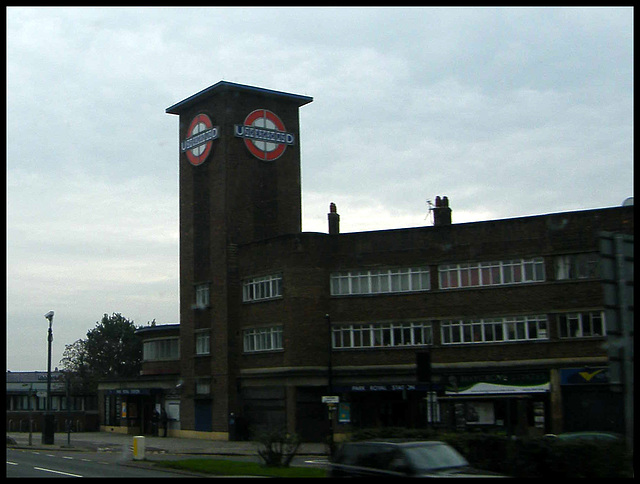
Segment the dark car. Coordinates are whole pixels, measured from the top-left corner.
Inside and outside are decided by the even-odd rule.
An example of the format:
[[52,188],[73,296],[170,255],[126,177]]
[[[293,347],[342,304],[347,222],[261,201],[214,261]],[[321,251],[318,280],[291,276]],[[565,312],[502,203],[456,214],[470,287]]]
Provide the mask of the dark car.
[[558,434],[547,434],[546,437],[552,439],[558,439],[562,441],[574,441],[578,440],[582,441],[586,440],[591,441],[608,441],[613,442],[622,441],[622,437],[617,434],[608,432],[590,431],[585,431],[581,432],[570,432]]
[[498,474],[473,468],[463,456],[446,443],[437,441],[425,441],[421,442],[356,442],[344,443],[338,450],[329,465],[328,473],[329,477],[365,477],[370,476],[385,477],[502,477]]

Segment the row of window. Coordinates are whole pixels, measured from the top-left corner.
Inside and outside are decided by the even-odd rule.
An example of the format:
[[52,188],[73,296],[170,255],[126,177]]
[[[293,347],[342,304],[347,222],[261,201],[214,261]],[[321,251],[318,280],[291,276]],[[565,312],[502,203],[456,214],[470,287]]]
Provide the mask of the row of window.
[[432,344],[432,323],[412,322],[410,323],[375,323],[340,325],[332,328],[332,345],[334,349],[347,348],[366,348],[396,346],[419,346]]
[[428,267],[418,267],[414,268],[404,268],[373,270],[365,270],[338,272],[331,274],[331,295],[343,295],[376,294],[404,292],[426,291],[430,289],[430,275]]
[[170,338],[161,338],[145,341],[143,345],[143,360],[146,361],[173,360],[180,360],[180,350],[179,337],[172,337]]
[[[522,316],[465,320],[440,320],[441,341],[443,345],[521,341],[548,340],[549,336],[547,315],[542,315]],[[395,347],[430,345],[433,341],[433,321],[425,322],[372,323],[360,324],[338,325],[332,328],[332,344],[334,349],[347,348]],[[560,338],[576,338],[606,336],[606,332],[603,313],[599,311],[591,312],[557,314],[558,331]]]
[[[545,315],[523,316],[469,320],[440,320],[441,340],[443,345],[544,340],[548,340],[548,321]],[[332,345],[333,349],[417,346],[433,345],[433,321],[426,322],[395,322],[337,325],[332,328]],[[559,314],[557,318],[560,338],[598,337],[606,335],[603,312],[588,312]],[[260,328],[245,330],[243,340],[245,352],[283,350],[282,325],[268,328]]]
[[548,339],[547,324],[547,318],[543,315],[480,319],[468,321],[460,320],[441,322],[442,344],[481,343],[512,341],[542,340]]
[[279,326],[264,328],[256,328],[245,330],[243,333],[243,348],[244,352],[256,352],[282,350],[283,348],[283,327],[279,325]]
[[[545,340],[549,338],[547,315],[530,315],[466,320],[440,320],[441,345]],[[353,349],[391,347],[424,346],[433,344],[433,329],[435,321],[365,323],[338,325],[332,326],[332,348],[337,349]],[[599,311],[556,314],[559,338],[582,338],[606,336],[604,314]],[[243,352],[250,353],[283,350],[283,325],[277,325],[270,327],[247,329],[243,331]],[[179,359],[179,342],[177,337],[145,341],[144,360]],[[208,331],[197,331],[195,337],[196,355],[210,355],[210,336]]]
[[[517,259],[459,264],[446,264],[438,266],[438,279],[440,289],[492,286],[511,284],[522,284],[545,281],[544,259],[539,257],[528,259]],[[335,272],[331,274],[331,296],[343,296],[369,294],[386,294],[406,292],[428,291],[432,288],[428,267],[411,267],[407,268],[358,270]],[[599,277],[598,253],[557,256],[554,260],[555,274],[556,280],[582,279]],[[282,274],[275,274],[245,280],[242,285],[242,302],[263,301],[282,297]],[[200,309],[209,307],[209,284],[199,284],[195,286],[196,298],[194,308]]]
[[243,302],[249,302],[275,298],[283,296],[282,285],[282,275],[280,274],[266,276],[253,278],[243,282]]
[[[438,266],[439,289],[447,289],[544,282],[546,278],[543,257],[457,264],[446,264]],[[331,295],[350,295],[424,291],[430,290],[429,267],[417,267],[376,270],[358,270],[338,272],[331,274]],[[554,258],[555,280],[564,280],[594,278],[599,277],[599,258],[597,253],[558,256]]]
[[[243,282],[243,289],[242,298],[243,302],[250,302],[266,300],[277,298],[282,296],[283,292],[282,277],[280,274],[266,276],[253,278]],[[195,287],[195,303],[192,309],[204,309],[210,307],[210,291],[209,284],[197,284]]]
[[438,267],[440,288],[445,289],[464,287],[471,287],[540,282],[545,281],[544,261],[541,257],[532,259],[523,259],[476,263],[442,265]]
[[[93,396],[71,396],[68,400],[66,396],[52,395],[51,400],[51,409],[54,411],[67,410],[67,402],[70,402],[70,410],[78,411],[97,410],[97,397]],[[46,397],[40,397],[33,395],[7,395],[6,410],[25,410],[42,411],[46,410]]]
[[[544,259],[540,257],[535,258],[456,264],[446,264],[438,266],[439,289],[447,289],[541,282],[545,281]],[[330,277],[330,290],[332,296],[399,293],[425,291],[430,290],[430,272],[428,267],[399,268],[343,271],[332,273]],[[599,277],[599,259],[597,253],[558,256],[554,258],[555,280],[563,280],[594,278]],[[283,278],[281,273],[248,279],[243,282],[242,302],[254,302],[283,297]],[[209,284],[200,284],[195,287],[196,300],[194,308],[202,309],[210,306]]]

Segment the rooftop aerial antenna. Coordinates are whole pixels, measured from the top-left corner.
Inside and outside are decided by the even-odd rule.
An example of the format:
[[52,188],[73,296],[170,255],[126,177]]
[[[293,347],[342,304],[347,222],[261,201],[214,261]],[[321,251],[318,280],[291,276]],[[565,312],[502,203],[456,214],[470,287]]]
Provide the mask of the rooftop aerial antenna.
[[429,199],[427,199],[426,202],[429,208],[428,211],[427,215],[425,216],[425,220],[429,219],[429,222],[433,225],[434,222],[433,217],[433,213],[434,207],[432,201]]

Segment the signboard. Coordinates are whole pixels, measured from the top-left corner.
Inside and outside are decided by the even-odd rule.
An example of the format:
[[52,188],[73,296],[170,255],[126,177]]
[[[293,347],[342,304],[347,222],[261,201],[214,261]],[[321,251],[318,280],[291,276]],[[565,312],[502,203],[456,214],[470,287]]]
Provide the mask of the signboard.
[[351,410],[350,403],[340,403],[338,409],[338,422],[341,423],[350,423],[351,421]]
[[343,386],[334,387],[334,390],[342,392],[385,392],[408,391],[427,391],[431,389],[440,389],[442,385],[434,384],[430,387],[429,384],[361,384],[357,385]]
[[597,367],[599,368],[578,368],[560,369],[560,385],[573,385],[596,384],[609,384],[609,368],[603,368]]
[[331,404],[338,404],[339,402],[339,396],[322,396],[322,403]]
[[286,147],[295,143],[295,136],[291,133],[287,132],[284,124],[277,115],[266,109],[257,109],[249,114],[245,119],[243,124],[234,126],[234,133],[236,137],[243,138],[247,149],[257,158],[264,161],[273,161],[280,157],[285,151]]
[[205,114],[201,113],[194,117],[189,126],[187,132],[187,136],[181,143],[181,151],[186,153],[187,158],[192,165],[197,166],[201,164],[206,160],[210,153],[212,148],[212,140],[219,138],[219,132],[218,127],[214,127],[210,118]]
[[445,394],[462,396],[469,395],[487,395],[510,394],[537,393],[550,392],[550,378],[548,372],[542,371],[540,372],[515,372],[511,373],[507,372],[476,374],[467,374],[449,375]]

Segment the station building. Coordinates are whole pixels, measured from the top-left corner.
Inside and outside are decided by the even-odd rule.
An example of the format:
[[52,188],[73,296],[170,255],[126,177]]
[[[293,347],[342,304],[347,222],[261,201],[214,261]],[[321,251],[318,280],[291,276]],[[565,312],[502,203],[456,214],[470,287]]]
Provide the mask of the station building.
[[326,396],[339,397],[335,420],[338,429],[373,426],[500,426],[513,433],[557,432],[587,427],[620,430],[620,400],[607,386],[606,326],[598,264],[598,234],[602,231],[633,234],[633,207],[617,207],[461,224],[452,223],[452,203],[445,197],[435,199],[434,226],[341,234],[337,207],[329,205],[327,234],[301,232],[301,181],[299,110],[313,98],[222,81],[166,109],[179,118],[181,328],[180,333],[180,429],[224,438],[237,437],[267,426],[282,426],[308,440],[324,439],[328,427]]
[[[46,412],[47,386],[48,375],[46,371],[16,372],[6,371],[6,432],[27,432],[31,430],[34,434],[43,431],[43,417]],[[54,416],[54,432],[64,432],[70,430],[76,432],[97,430],[99,426],[98,397],[94,392],[83,391],[72,387],[65,377],[65,374],[56,369],[51,374],[51,412]]]
[[[167,113],[179,116],[180,257],[180,326],[145,330],[143,336],[148,347],[140,381],[111,386],[110,403],[138,397],[141,406],[160,405],[171,410],[173,435],[219,439],[244,439],[267,427],[285,428],[307,441],[323,441],[329,430],[328,408],[336,434],[363,427],[395,426],[419,428],[431,425],[450,429],[499,428],[510,434],[527,435],[591,429],[623,432],[622,395],[610,392],[602,283],[599,271],[598,238],[602,231],[633,235],[633,205],[458,224],[454,223],[453,200],[439,196],[435,201],[433,226],[341,234],[338,207],[328,203],[328,233],[301,232],[301,178],[299,110],[313,98],[222,81],[166,109]],[[170,355],[150,347],[172,347]]]

